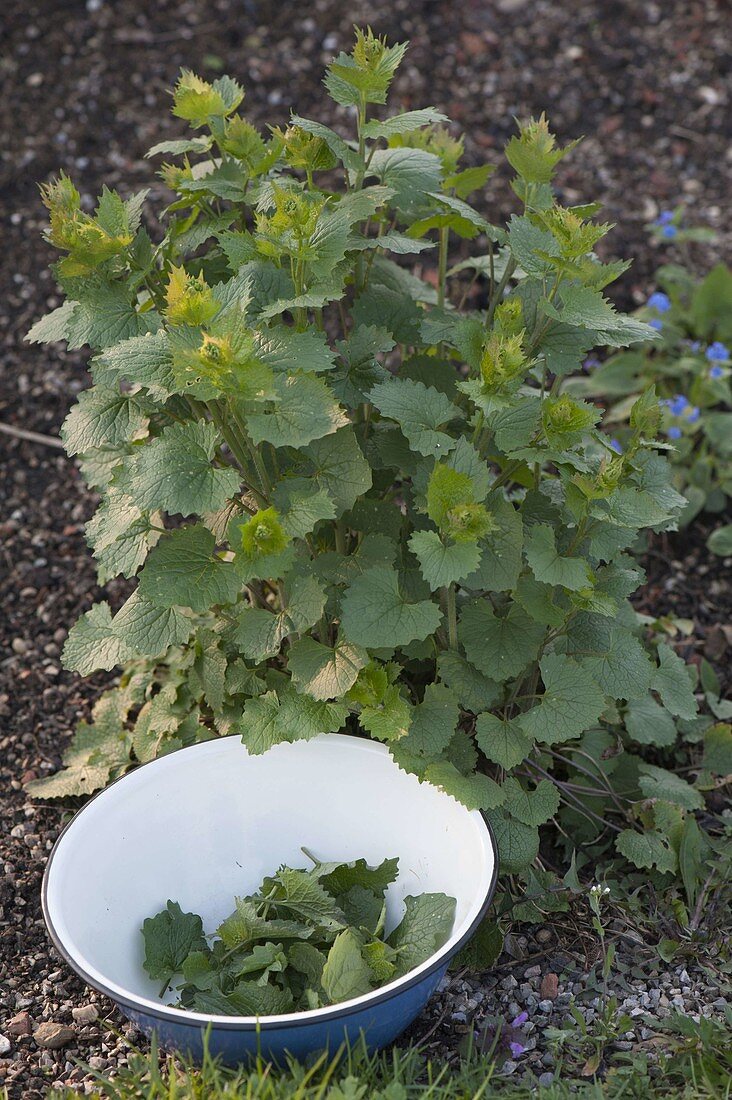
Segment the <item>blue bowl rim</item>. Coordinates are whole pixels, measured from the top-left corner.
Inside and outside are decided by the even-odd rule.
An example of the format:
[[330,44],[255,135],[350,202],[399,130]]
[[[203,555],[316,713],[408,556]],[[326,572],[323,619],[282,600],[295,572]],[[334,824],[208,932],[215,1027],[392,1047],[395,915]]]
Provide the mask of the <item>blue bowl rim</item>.
[[[485,897],[473,921],[449,951],[416,975],[405,975],[399,987],[381,991],[377,988],[362,998],[346,1007],[336,1004],[320,1010],[317,1019],[303,1012],[303,1019],[285,1019],[281,1016],[266,1016],[253,1018],[233,1016],[224,1020],[211,1018],[210,1023],[213,1030],[251,1031],[282,1030],[307,1026],[314,1027],[377,1008],[427,980],[437,971],[444,970],[450,962],[469,941],[487,914],[495,893],[499,872],[499,852],[494,830],[484,811],[478,811],[489,836],[494,855],[494,866]],[[164,1005],[152,1008],[109,988],[88,973],[68,952],[58,934],[51,918],[48,897],[50,869],[63,837],[86,807],[116,784],[145,767],[155,764],[166,757],[158,757],[138,765],[93,794],[65,825],[55,841],[44,870],[41,893],[42,912],[49,936],[55,948],[66,963],[88,986],[138,1015],[151,1016],[163,1022],[199,1029],[207,1026],[184,1010]],[[339,733],[331,736],[380,745],[368,738]],[[209,741],[181,747],[166,755],[170,756],[198,748]],[[217,742],[233,737],[239,738],[238,733],[212,739]]]

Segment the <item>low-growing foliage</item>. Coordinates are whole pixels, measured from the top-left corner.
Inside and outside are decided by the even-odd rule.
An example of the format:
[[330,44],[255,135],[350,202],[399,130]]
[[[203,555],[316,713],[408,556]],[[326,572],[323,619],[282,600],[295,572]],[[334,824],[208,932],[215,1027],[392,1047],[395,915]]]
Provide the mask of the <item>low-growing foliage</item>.
[[[681,525],[692,521],[701,511],[720,514],[728,508],[732,490],[732,271],[721,263],[700,280],[686,267],[675,263],[661,266],[656,277],[658,287],[639,313],[660,335],[655,343],[610,356],[603,364],[587,367],[585,376],[571,379],[567,385],[571,393],[605,399],[610,406],[604,422],[615,437],[615,447],[622,449],[631,434],[628,421],[632,405],[643,391],[654,384],[662,406],[661,430],[669,445],[668,456],[674,468],[674,485],[689,501],[679,517]],[[721,554],[732,554],[732,525],[715,530],[709,541],[710,549]]]
[[[652,392],[634,403],[622,455],[601,429],[602,410],[560,390],[593,347],[620,348],[659,337],[644,320],[619,314],[602,292],[628,265],[599,261],[594,248],[611,226],[595,222],[596,203],[564,208],[551,189],[556,166],[572,147],[559,147],[544,118],[523,122],[505,149],[519,211],[502,228],[492,224],[467,201],[484,186],[492,166],[461,167],[462,144],[434,107],[378,117],[405,48],[358,30],[354,48],[327,67],[326,90],[357,119],[350,137],[295,114],[288,128],[263,137],[239,112],[244,91],[226,76],[211,84],[185,71],[174,90],[174,112],[194,133],[156,146],[150,156],[172,158],[160,173],[172,193],[156,243],[141,223],[145,192],[126,199],[105,188],[92,214],[66,176],[44,187],[52,241],[64,254],[54,270],[68,300],[33,327],[29,339],[92,347],[92,387],[83,393],[64,425],[65,444],[102,500],[86,531],[103,582],[119,574],[138,583],[119,611],[100,601],[70,630],[65,665],[83,674],[123,666],[122,678],[78,729],[61,771],[30,786],[36,796],[61,797],[93,791],[140,760],[216,735],[240,734],[251,753],[327,731],[358,731],[385,742],[399,765],[490,816],[506,874],[523,874],[528,897],[551,899],[550,874],[536,861],[541,826],[553,818],[568,846],[589,845],[596,858],[612,849],[651,876],[700,875],[707,849],[694,815],[705,805],[701,789],[672,772],[679,732],[700,741],[693,677],[662,630],[650,635],[628,602],[644,575],[628,551],[640,531],[672,528],[685,505],[655,440],[662,414]],[[473,255],[451,267],[448,251],[456,238],[473,242]]]

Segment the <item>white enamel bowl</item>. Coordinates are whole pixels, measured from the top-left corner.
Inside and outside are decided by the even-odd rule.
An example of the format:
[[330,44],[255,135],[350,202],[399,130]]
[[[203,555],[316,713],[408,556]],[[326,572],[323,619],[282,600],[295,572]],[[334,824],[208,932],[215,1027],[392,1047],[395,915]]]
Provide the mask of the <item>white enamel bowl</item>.
[[[139,767],[91,799],[61,833],[48,863],[43,886],[44,915],[55,946],[86,983],[108,996],[149,1035],[154,1030],[163,1046],[201,1057],[205,1032],[210,1051],[232,1065],[257,1052],[276,1060],[286,1052],[298,1057],[363,1036],[373,1050],[393,1040],[419,1013],[457,951],[466,943],[488,909],[498,875],[495,843],[483,816],[398,768],[384,746],[352,736],[337,734],[278,746],[263,755],[250,756],[237,736],[214,740],[183,749]],[[367,859],[371,865],[398,855],[400,874],[387,893],[389,929],[400,921],[404,896],[439,890],[458,899],[453,935],[436,954],[407,975],[357,999],[321,1009],[261,1018],[212,1015],[182,1011],[158,1000],[158,986],[143,971],[142,921],[162,909],[169,898],[203,917],[205,931],[212,932],[233,907],[233,897],[253,892],[264,876],[283,864],[307,866],[301,845],[323,860]]]

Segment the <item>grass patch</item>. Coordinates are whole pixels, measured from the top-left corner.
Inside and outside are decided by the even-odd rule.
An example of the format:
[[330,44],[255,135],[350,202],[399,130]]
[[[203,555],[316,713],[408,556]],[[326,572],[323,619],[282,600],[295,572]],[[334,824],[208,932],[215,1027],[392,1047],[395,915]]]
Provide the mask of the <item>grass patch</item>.
[[[541,1086],[536,1081],[518,1082],[501,1076],[497,1061],[472,1049],[455,1065],[430,1060],[414,1047],[369,1055],[359,1048],[340,1051],[333,1059],[324,1054],[307,1067],[293,1060],[281,1069],[260,1060],[248,1068],[226,1069],[208,1055],[200,1067],[168,1057],[161,1067],[155,1042],[147,1053],[132,1051],[128,1067],[121,1069],[112,1081],[95,1073],[96,1087],[92,1095],[107,1100],[429,1100],[534,1100],[571,1100],[669,1100],[729,1100],[732,1096],[732,1010],[726,1009],[726,1019],[695,1021],[679,1015],[670,1018],[655,1038],[656,1056],[637,1051],[616,1056],[610,1065],[602,1065],[593,1079],[561,1074],[551,1085]],[[49,1100],[69,1100],[84,1093],[70,1089],[48,1092]]]

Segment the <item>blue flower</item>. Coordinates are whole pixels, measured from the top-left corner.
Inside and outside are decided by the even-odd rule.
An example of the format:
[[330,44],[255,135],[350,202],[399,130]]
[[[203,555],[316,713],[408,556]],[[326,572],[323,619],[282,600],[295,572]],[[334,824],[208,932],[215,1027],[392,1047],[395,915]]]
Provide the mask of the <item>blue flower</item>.
[[721,366],[715,365],[710,368],[709,373],[709,377],[715,380],[720,378],[724,376],[724,371]]
[[667,225],[673,222],[674,215],[673,211],[665,210],[660,212],[660,213],[654,224],[661,226]]
[[694,354],[698,353],[701,347],[701,343],[699,340],[695,340],[688,343],[689,349]]
[[584,369],[588,370],[597,368],[600,364],[600,360],[595,356],[590,355],[584,360],[583,365]]
[[621,454],[623,453],[621,443],[616,439],[614,438],[610,440],[610,446],[616,453]]
[[669,298],[665,293],[656,291],[650,296],[647,303],[648,308],[653,309],[660,313],[667,313],[671,308],[671,302]]
[[667,239],[672,239],[676,237],[678,233],[678,230],[676,226],[671,224],[667,224],[662,226],[661,232],[662,236]]
[[663,329],[663,322],[657,318],[652,318],[648,323],[650,327],[659,332]]
[[671,426],[667,431],[668,438],[673,439],[678,439],[682,436],[682,432],[680,428],[676,426]]
[[699,407],[691,407],[689,411],[686,416],[687,421],[690,423],[695,423],[699,420],[700,416],[700,411]]
[[689,403],[686,397],[682,395],[677,395],[671,399],[665,399],[660,403],[668,407],[672,415],[676,417],[682,416],[689,405]]
[[724,344],[719,341],[715,341],[707,348],[705,354],[709,361],[727,362],[730,358],[730,350]]

